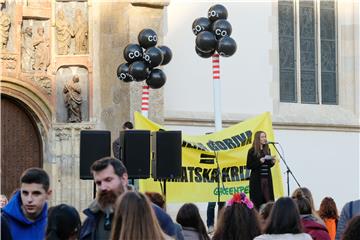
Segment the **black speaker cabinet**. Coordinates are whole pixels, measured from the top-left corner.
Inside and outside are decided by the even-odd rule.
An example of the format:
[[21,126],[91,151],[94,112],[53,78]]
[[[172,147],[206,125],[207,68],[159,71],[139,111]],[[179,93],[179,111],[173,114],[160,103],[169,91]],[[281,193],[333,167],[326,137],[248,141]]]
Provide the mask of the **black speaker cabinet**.
[[155,179],[175,179],[181,177],[182,157],[182,142],[181,131],[159,131],[157,132],[153,132],[152,137],[152,150],[153,154],[152,165],[152,177]]
[[120,159],[124,164],[126,166],[129,178],[137,179],[140,178],[150,178],[150,131],[144,130],[126,130],[120,132]]
[[84,130],[80,132],[80,178],[85,180],[89,179],[93,179],[93,177],[90,168],[93,162],[101,158],[111,156],[111,144],[110,146],[111,139],[111,135],[110,131],[94,130]]

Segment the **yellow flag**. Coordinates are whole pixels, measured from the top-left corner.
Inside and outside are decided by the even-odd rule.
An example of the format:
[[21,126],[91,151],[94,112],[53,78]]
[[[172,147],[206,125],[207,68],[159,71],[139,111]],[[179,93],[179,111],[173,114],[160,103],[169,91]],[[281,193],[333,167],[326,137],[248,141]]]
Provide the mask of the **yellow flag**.
[[[166,199],[168,203],[183,202],[216,202],[219,194],[221,201],[227,201],[235,192],[243,192],[249,195],[249,184],[250,170],[246,169],[247,152],[252,145],[253,136],[256,132],[261,130],[267,133],[267,137],[269,141],[275,141],[270,113],[267,112],[212,134],[195,136],[192,136],[182,133],[182,173],[181,178],[174,180],[170,180],[166,182]],[[165,128],[146,118],[139,113],[135,111],[135,128],[139,130],[144,130],[157,131]],[[283,195],[283,186],[279,161],[278,160],[272,170],[274,193],[275,199]],[[139,180],[139,186],[141,192],[149,191],[162,192],[161,187],[164,184],[151,178],[144,180]],[[272,148],[272,153],[277,152]],[[220,177],[217,176],[220,169]]]

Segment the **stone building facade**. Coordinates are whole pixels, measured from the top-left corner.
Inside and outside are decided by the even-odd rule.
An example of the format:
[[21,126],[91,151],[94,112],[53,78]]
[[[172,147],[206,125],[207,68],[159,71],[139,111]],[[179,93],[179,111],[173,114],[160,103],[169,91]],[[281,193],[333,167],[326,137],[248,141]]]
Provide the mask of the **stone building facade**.
[[[31,166],[44,168],[50,174],[53,193],[51,204],[68,203],[79,209],[84,209],[93,197],[93,182],[79,179],[79,168],[80,130],[99,129],[112,131],[112,141],[117,137],[123,122],[131,120],[133,111],[140,111],[142,83],[123,83],[118,80],[116,74],[117,66],[124,61],[122,52],[126,45],[137,40],[138,33],[144,28],[150,28],[156,31],[161,43],[164,8],[168,5],[168,1],[113,1],[73,0],[31,0],[25,1],[1,0],[0,33],[2,44],[0,48],[2,121],[2,151],[1,170],[2,192],[9,196],[18,185],[19,176],[24,169]],[[149,116],[157,122],[163,122],[163,95],[162,90],[150,92],[150,104],[154,106],[150,109]]]

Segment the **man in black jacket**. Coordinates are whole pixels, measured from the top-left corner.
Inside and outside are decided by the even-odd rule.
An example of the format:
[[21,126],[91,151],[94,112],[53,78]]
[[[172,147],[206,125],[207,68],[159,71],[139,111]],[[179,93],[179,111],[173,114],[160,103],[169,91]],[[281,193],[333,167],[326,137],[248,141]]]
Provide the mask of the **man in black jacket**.
[[[110,239],[112,219],[113,217],[116,199],[123,193],[126,191],[132,190],[128,183],[128,178],[127,169],[120,160],[110,157],[106,157],[96,161],[92,164],[91,169],[98,191],[96,199],[90,204],[88,208],[84,210],[84,213],[87,217],[80,231],[80,240],[87,240]],[[175,236],[176,229],[172,220],[168,214],[158,207],[154,205],[152,205],[160,226],[165,233],[170,236]]]
[[[120,153],[119,155],[120,147],[120,137],[118,137],[113,143],[113,153],[115,158],[120,159]],[[129,130],[133,129],[133,124],[130,122],[128,121],[124,123],[122,127],[124,131],[125,130]]]

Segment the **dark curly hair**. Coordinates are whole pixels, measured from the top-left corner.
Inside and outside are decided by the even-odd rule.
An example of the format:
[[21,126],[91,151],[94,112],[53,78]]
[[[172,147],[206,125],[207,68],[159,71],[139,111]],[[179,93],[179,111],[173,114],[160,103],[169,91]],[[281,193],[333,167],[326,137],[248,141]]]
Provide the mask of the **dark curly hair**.
[[357,217],[353,217],[348,224],[343,234],[342,239],[343,240],[352,240],[359,239],[360,233],[360,216],[355,216]]
[[251,240],[260,235],[261,233],[258,214],[255,208],[250,209],[244,204],[235,203],[231,206],[227,206],[223,208],[220,212],[220,216],[212,240],[239,240],[237,239],[246,240]]
[[319,216],[323,219],[338,219],[338,212],[336,204],[332,197],[325,197],[321,202],[319,212],[318,211]]

